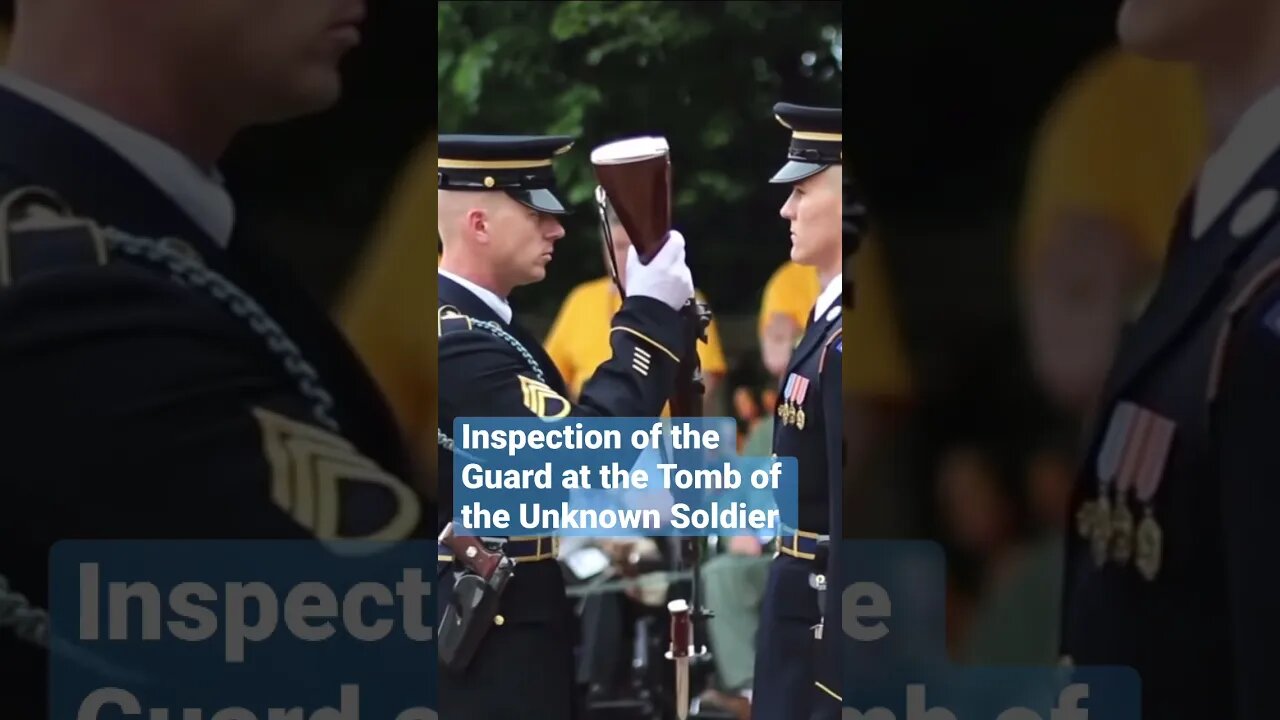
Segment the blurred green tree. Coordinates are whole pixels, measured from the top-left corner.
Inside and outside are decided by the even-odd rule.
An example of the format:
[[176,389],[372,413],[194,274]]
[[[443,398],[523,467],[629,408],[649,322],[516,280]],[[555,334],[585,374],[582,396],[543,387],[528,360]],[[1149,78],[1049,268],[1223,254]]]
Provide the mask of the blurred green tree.
[[672,145],[676,225],[690,240],[690,262],[698,282],[719,312],[754,313],[764,281],[788,253],[785,222],[776,214],[787,192],[766,182],[783,159],[788,136],[771,114],[775,101],[836,105],[842,103],[842,8],[840,2],[535,2],[446,1],[438,3],[438,109],[442,132],[564,133],[579,139],[576,148],[556,164],[566,196],[575,209],[548,281],[519,291],[521,306],[549,315],[572,285],[603,273],[596,216],[591,201],[595,183],[589,163],[590,148],[619,137],[649,133],[665,135]]

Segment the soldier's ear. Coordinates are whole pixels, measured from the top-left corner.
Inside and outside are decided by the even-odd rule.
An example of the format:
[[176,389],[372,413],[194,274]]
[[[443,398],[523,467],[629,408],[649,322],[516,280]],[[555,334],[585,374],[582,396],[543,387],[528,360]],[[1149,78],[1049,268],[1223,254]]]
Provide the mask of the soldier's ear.
[[486,243],[489,241],[488,235],[491,231],[492,217],[490,212],[487,208],[481,207],[474,207],[467,211],[465,217],[465,226],[468,232],[476,236],[479,241]]

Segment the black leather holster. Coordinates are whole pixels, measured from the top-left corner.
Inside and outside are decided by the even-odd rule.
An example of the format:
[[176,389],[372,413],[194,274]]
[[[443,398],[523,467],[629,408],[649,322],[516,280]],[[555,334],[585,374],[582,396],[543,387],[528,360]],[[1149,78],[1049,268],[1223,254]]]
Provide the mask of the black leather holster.
[[501,553],[488,550],[479,538],[453,535],[451,523],[440,536],[439,542],[451,550],[455,562],[461,565],[461,569],[453,573],[455,580],[451,598],[445,609],[437,635],[440,660],[447,669],[461,674],[468,667],[487,634],[495,624],[502,594],[514,572],[515,562]]

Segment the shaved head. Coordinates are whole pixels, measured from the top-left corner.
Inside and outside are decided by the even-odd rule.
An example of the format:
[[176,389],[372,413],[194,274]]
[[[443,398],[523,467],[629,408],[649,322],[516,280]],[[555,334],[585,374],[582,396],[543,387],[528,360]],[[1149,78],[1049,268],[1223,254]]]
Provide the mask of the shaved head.
[[467,224],[467,217],[473,210],[489,216],[499,211],[503,205],[502,200],[513,202],[505,193],[448,191],[438,190],[437,202],[438,218],[438,229],[441,240],[446,246],[456,241],[462,234]]
[[437,200],[439,237],[443,246],[440,268],[463,277],[504,297],[515,287],[539,281],[544,278],[557,241],[564,236],[564,229],[554,216],[537,211],[519,202],[504,192],[490,191],[438,191]]

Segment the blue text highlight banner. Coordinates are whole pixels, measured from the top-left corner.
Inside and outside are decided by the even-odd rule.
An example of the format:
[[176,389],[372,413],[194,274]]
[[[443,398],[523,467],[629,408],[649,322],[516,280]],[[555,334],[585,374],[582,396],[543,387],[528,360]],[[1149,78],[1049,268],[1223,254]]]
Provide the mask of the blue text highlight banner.
[[437,720],[436,569],[435,542],[371,543],[294,540],[211,541],[61,541],[53,547],[50,558],[51,716],[56,718],[203,717],[386,718],[390,720]]
[[737,426],[731,418],[568,418],[553,420],[534,417],[491,418],[463,417],[454,422],[454,531],[462,535],[501,536],[551,535],[593,537],[753,535],[772,536],[783,526],[795,527],[798,514],[798,468],[795,458],[749,457],[737,455]]
[[947,587],[944,554],[939,544],[925,541],[843,541],[838,545],[840,577],[831,587],[840,589],[840,620],[835,629],[842,644],[843,718],[861,720],[1140,720],[1140,682],[1135,670],[1126,667],[1045,665],[985,667],[953,664],[948,656],[946,620]]

